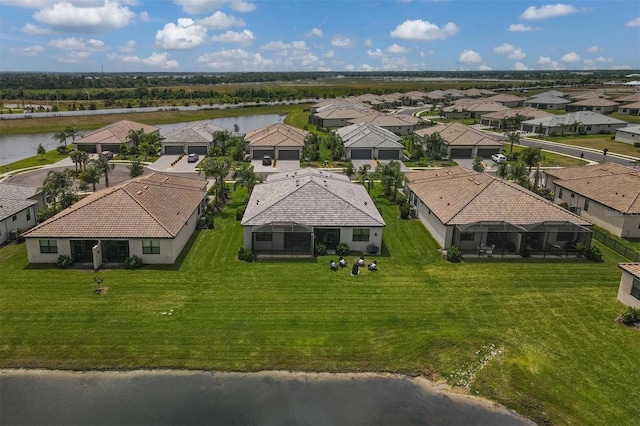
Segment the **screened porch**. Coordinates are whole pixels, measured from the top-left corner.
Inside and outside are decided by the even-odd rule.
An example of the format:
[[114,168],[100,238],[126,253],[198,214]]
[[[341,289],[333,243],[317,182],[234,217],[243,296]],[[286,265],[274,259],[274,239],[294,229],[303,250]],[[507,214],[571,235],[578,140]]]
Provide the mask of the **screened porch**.
[[267,225],[253,226],[251,230],[251,247],[254,253],[259,256],[277,257],[282,256],[289,256],[293,257],[300,256],[313,256],[314,252],[313,247],[313,227],[294,223],[272,223]]

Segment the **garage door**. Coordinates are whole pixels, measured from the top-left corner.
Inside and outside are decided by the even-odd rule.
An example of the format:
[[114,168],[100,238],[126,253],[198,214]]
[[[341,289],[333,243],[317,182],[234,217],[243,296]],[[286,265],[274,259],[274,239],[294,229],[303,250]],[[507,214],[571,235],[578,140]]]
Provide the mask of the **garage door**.
[[201,146],[191,145],[187,147],[188,151],[188,154],[192,154],[207,155],[208,151],[208,146],[205,145]]
[[393,159],[398,160],[401,158],[400,155],[400,150],[398,149],[395,149],[391,150],[379,150],[378,153],[378,159]]
[[103,144],[101,145],[102,151],[109,151],[115,154],[120,152],[120,144]]
[[272,150],[261,150],[255,149],[257,150],[253,150],[253,159],[261,159],[265,156],[267,155],[272,157],[273,159],[274,157],[274,151]]
[[483,158],[489,158],[494,154],[499,153],[499,151],[500,151],[498,147],[494,148],[486,148],[478,149],[478,156],[482,157]]
[[451,157],[454,158],[471,158],[472,154],[472,148],[451,148]]
[[370,149],[351,149],[350,153],[351,153],[350,159],[371,159],[372,157],[372,150]]
[[181,146],[172,146],[166,145],[164,151],[166,155],[178,155],[183,154],[183,147]]
[[279,150],[278,153],[278,159],[281,160],[298,160],[300,159],[299,150]]
[[96,153],[96,145],[76,145],[76,146],[79,151],[83,151],[91,154],[92,153]]

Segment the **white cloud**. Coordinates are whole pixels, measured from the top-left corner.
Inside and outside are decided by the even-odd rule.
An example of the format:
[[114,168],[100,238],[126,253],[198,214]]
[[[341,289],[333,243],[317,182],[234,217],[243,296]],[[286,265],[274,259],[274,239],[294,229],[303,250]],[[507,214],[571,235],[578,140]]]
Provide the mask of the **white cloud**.
[[395,28],[390,34],[391,38],[396,38],[410,40],[430,41],[437,40],[443,40],[455,35],[459,32],[458,26],[454,23],[450,22],[446,24],[441,28],[437,25],[425,20],[417,19],[419,20],[406,20]]
[[207,30],[202,26],[194,23],[193,19],[187,18],[179,18],[177,24],[171,23],[166,24],[162,30],[158,30],[155,37],[155,41],[156,45],[164,49],[185,50],[196,48],[204,43],[207,37]]
[[595,61],[601,63],[612,62],[613,60],[612,58],[600,56],[596,58]]
[[567,63],[574,63],[578,62],[582,59],[581,58],[578,54],[574,52],[570,52],[562,56],[561,61]]
[[373,45],[373,41],[370,39],[365,39],[363,42],[363,46],[368,47],[374,46]]
[[35,46],[31,46],[23,48],[12,48],[10,49],[10,53],[17,56],[36,56],[42,53],[46,50],[43,46],[37,45],[33,45]]
[[118,58],[114,56],[110,57],[113,60],[119,59],[122,62],[127,63],[144,64],[154,68],[169,69],[177,68],[179,64],[176,60],[168,59],[168,52],[158,53],[153,52],[149,57],[145,58],[141,58],[137,56],[123,56]]
[[502,45],[494,48],[494,53],[501,54],[506,54],[509,59],[517,60],[524,59],[526,55],[521,48],[512,45],[507,43],[505,43]]
[[272,69],[275,63],[272,59],[264,58],[260,53],[254,53],[241,49],[224,49],[219,51],[204,54],[197,58],[197,62],[205,65],[216,70],[231,71],[239,69],[245,69],[251,71],[255,71],[268,69]]
[[403,54],[408,52],[409,50],[406,48],[397,44],[394,44],[389,46],[386,50],[387,53],[394,54]]
[[490,66],[486,65],[482,64],[484,65],[480,65],[478,69],[481,71],[490,71],[493,69]]
[[95,39],[91,39],[87,40],[80,38],[70,37],[72,38],[52,40],[48,42],[48,46],[64,50],[66,50],[96,52],[100,51],[105,50],[106,46],[102,41]]
[[322,30],[317,28],[313,28],[312,30],[307,33],[307,37],[312,38],[320,38],[324,36],[324,34]]
[[286,43],[280,40],[276,41],[270,42],[260,47],[261,50],[266,51],[274,51],[279,52],[295,50],[301,50],[305,51],[309,49],[304,41],[294,41],[290,43]]
[[362,64],[358,67],[358,71],[369,72],[375,70],[375,68],[367,64]]
[[539,27],[535,27],[529,26],[519,23],[517,24],[512,24],[508,27],[508,31],[515,32],[526,32],[538,30],[540,29]]
[[329,51],[325,52],[322,56],[330,59],[335,57],[335,53],[331,48]]
[[234,43],[247,44],[251,43],[254,39],[254,33],[246,29],[241,32],[227,31],[226,33],[218,35],[212,37],[212,40],[217,42],[224,43]]
[[544,19],[576,13],[577,9],[573,6],[564,4],[557,4],[553,5],[544,5],[539,7],[531,6],[526,9],[521,15],[520,17],[525,20],[535,20]]
[[353,41],[349,38],[345,36],[341,35],[337,35],[332,38],[331,45],[335,47],[342,48],[349,48],[353,47]]
[[481,63],[482,61],[481,57],[479,53],[475,51],[467,49],[461,52],[458,59],[458,62],[467,64],[472,63]]
[[151,22],[151,18],[147,11],[143,11],[138,14],[139,18],[142,22]]
[[526,65],[521,62],[517,62],[513,64],[513,69],[519,71],[525,71],[529,69]]
[[538,58],[537,64],[541,69],[554,70],[564,70],[565,68],[564,66],[556,61],[554,61],[549,57],[542,57],[542,56]]
[[135,49],[136,43],[134,40],[130,40],[123,46],[119,47],[118,51],[124,54],[132,53]]
[[22,27],[21,31],[28,34],[33,35],[49,34],[51,32],[49,29],[40,27],[32,24],[31,23],[27,23]]
[[122,6],[116,1],[106,0],[102,6],[85,7],[77,6],[69,2],[63,2],[52,4],[49,1],[50,6],[37,11],[32,15],[37,22],[51,26],[53,29],[61,31],[71,31],[85,33],[93,33],[104,32],[116,28],[120,28],[129,24],[136,15],[128,7]]
[[176,4],[182,7],[183,11],[190,14],[199,15],[208,13],[214,10],[218,10],[224,7],[228,7],[235,11],[244,13],[252,11],[256,9],[256,4],[240,0],[175,0]]
[[227,15],[225,12],[217,11],[208,17],[201,19],[195,22],[203,27],[217,30],[221,30],[236,26],[242,27],[246,25],[243,20],[231,15]]
[[370,57],[381,57],[384,55],[381,49],[377,48],[375,49],[371,49],[367,50],[367,55]]
[[58,62],[63,63],[73,63],[71,64],[80,63],[86,63],[90,56],[90,52],[77,52],[69,52],[62,56],[56,56],[55,58]]
[[630,21],[625,24],[626,27],[640,27],[640,17],[639,17]]
[[592,46],[585,50],[589,53],[595,53],[599,52],[603,50],[601,47],[597,46]]

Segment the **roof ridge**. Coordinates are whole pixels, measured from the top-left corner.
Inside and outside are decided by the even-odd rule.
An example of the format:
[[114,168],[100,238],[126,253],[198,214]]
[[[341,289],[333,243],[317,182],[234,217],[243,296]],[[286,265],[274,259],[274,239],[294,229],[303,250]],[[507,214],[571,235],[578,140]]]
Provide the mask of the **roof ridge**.
[[[457,216],[473,201],[490,186],[493,182],[489,181],[489,183],[484,185],[485,186],[472,197],[463,205],[459,208],[457,212],[451,216],[447,222],[450,222]],[[454,178],[464,177],[468,180],[472,178],[465,174],[461,174],[454,177]],[[474,173],[472,176],[484,175],[487,177],[491,178],[489,175],[485,174]]]
[[147,213],[154,221],[170,235],[175,236],[158,218],[154,215],[141,203],[132,195],[126,187],[132,183],[138,183],[143,184],[139,181],[134,181],[134,182],[129,182],[125,185],[123,185],[122,189],[135,203],[139,205],[141,209]]
[[[327,192],[337,198],[343,201],[349,205],[355,208],[359,211],[363,213],[367,216],[373,220],[377,222],[377,218],[374,217],[366,211],[349,201],[337,194],[333,192],[328,190],[325,185],[324,187],[320,184],[314,181],[314,183],[318,186],[322,188]],[[338,182],[343,183],[346,185],[357,185],[351,182],[342,182],[338,180],[335,181]],[[372,204],[375,206],[375,203]]]
[[[276,206],[282,202],[292,194],[296,192],[301,188],[307,185],[312,179],[309,179],[301,185],[297,185],[289,192],[285,195],[280,197],[276,201],[275,203],[269,205],[264,209],[257,212],[252,216],[245,219],[244,216],[242,222],[250,221],[263,213],[268,209],[272,208]],[[259,185],[266,185],[280,183],[287,180],[286,178],[282,179],[279,179],[271,181],[265,181]],[[307,175],[306,177],[311,177]],[[261,200],[257,200],[258,202]]]

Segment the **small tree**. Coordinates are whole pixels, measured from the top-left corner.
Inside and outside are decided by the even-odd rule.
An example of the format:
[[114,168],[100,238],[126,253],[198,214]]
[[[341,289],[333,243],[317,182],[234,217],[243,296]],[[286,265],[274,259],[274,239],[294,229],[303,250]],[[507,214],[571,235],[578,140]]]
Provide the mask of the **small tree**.
[[39,144],[37,148],[37,154],[40,155],[42,160],[44,160],[44,156],[46,155],[46,150],[43,146],[42,144]]
[[519,146],[520,142],[520,134],[516,132],[509,132],[505,134],[508,138],[510,143],[510,148],[509,155],[511,155],[513,151],[513,147],[514,143],[518,144]]
[[128,167],[129,169],[129,174],[131,178],[134,178],[140,176],[145,173],[144,172],[144,166],[141,160],[137,158],[136,158],[131,161],[131,162]]
[[92,186],[92,191],[95,192],[96,190],[96,185],[100,180],[102,174],[99,168],[95,164],[91,163],[85,167],[84,171],[79,176],[80,180],[87,184]]
[[105,186],[109,188],[109,173],[114,170],[115,164],[109,163],[109,158],[105,153],[100,153],[97,159],[93,160],[96,166],[100,172],[105,178]]
[[352,176],[355,175],[356,171],[354,166],[352,162],[350,161],[348,161],[343,170],[346,176],[351,180]]
[[472,168],[474,171],[479,172],[484,172],[484,169],[483,158],[479,156],[476,156],[473,161]]

